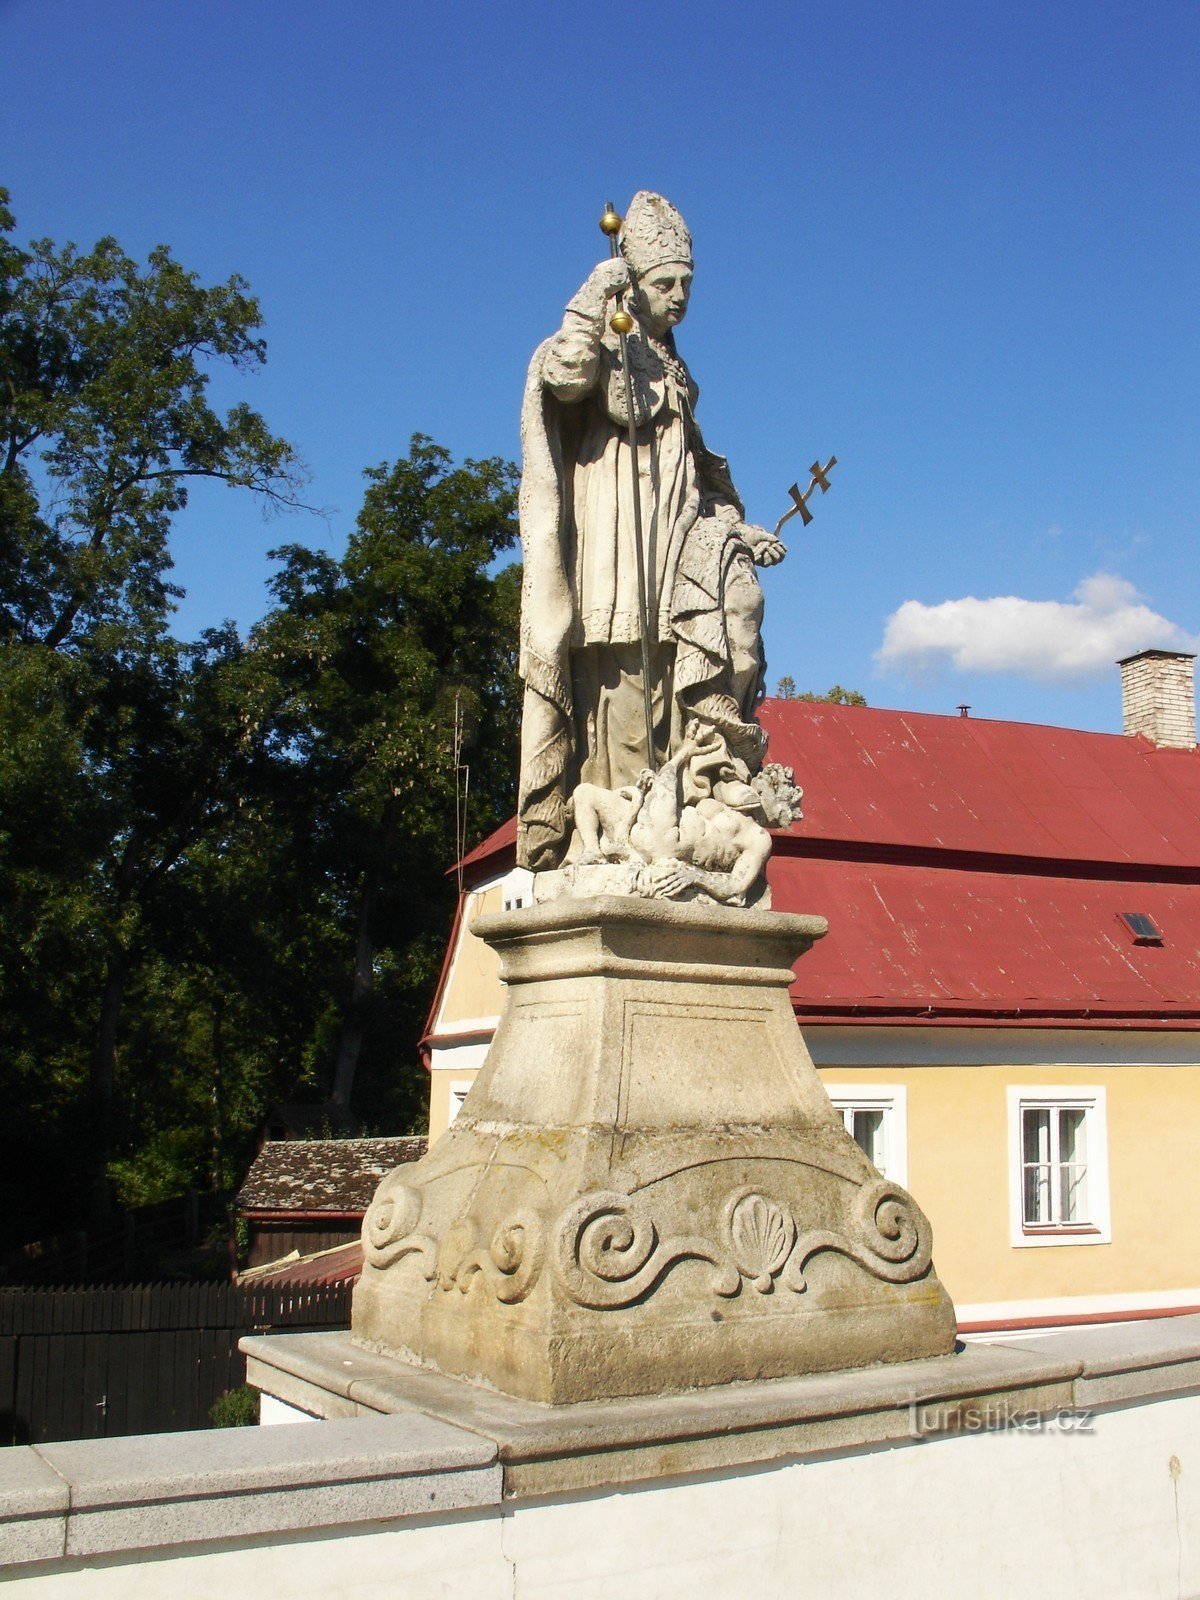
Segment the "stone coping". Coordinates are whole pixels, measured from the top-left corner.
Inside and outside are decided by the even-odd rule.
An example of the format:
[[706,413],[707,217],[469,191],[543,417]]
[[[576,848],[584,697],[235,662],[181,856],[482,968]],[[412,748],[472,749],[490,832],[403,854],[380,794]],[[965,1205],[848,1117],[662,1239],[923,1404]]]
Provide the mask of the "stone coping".
[[496,1505],[502,1486],[494,1442],[415,1412],[402,1420],[379,1416],[310,1427],[244,1428],[76,1441],[0,1450],[0,1564],[9,1565],[383,1520]]
[[609,1487],[650,1478],[894,1444],[979,1425],[980,1418],[1078,1410],[1200,1389],[1200,1315],[972,1342],[951,1356],[892,1366],[717,1387],[683,1394],[550,1406],[505,1395],[362,1349],[346,1333],[251,1337],[242,1341],[251,1383],[315,1417],[419,1413],[477,1432],[496,1445],[506,1498]]
[[346,1333],[257,1337],[241,1341],[248,1358],[248,1381],[292,1405],[316,1415],[345,1414],[348,1404],[360,1415],[419,1412],[477,1431],[497,1445],[505,1498],[609,1486],[679,1473],[767,1462],[778,1458],[905,1441],[913,1438],[912,1406],[980,1404],[1008,1394],[1021,1409],[1057,1410],[1072,1405],[1071,1384],[1081,1370],[1077,1360],[1046,1351],[1021,1352],[975,1343],[956,1355],[894,1366],[727,1385],[685,1393],[552,1406],[508,1396],[359,1348]]
[[722,934],[799,938],[812,942],[826,933],[829,924],[824,916],[721,906],[702,902],[670,901],[623,895],[603,894],[579,898],[565,897],[505,912],[477,917],[471,926],[482,937],[504,943],[533,932],[550,933],[567,931],[597,923],[666,929],[674,933],[681,929]]
[[323,1425],[149,1435],[0,1449],[0,1565],[9,1566],[335,1527],[342,1529],[434,1514],[497,1510],[503,1500],[608,1487],[669,1476],[888,1446],[914,1448],[985,1421],[1142,1402],[1200,1390],[1200,1316],[1192,1315],[972,1343],[952,1356],[896,1366],[727,1386],[680,1395],[549,1407],[508,1397],[361,1350],[344,1333],[259,1336],[243,1340],[251,1381],[294,1407],[334,1418]]

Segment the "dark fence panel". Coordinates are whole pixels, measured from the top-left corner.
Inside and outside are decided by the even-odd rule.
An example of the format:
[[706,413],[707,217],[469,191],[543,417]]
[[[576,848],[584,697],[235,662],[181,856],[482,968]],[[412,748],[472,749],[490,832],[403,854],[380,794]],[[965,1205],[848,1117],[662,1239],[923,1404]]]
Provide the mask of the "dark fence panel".
[[351,1285],[286,1285],[282,1286],[169,1283],[135,1287],[0,1288],[0,1444],[29,1443],[208,1427],[210,1407],[222,1392],[245,1382],[245,1361],[236,1348],[242,1335],[279,1329],[334,1330],[349,1326]]
[[335,1248],[358,1240],[361,1234],[361,1218],[354,1222],[335,1227],[298,1227],[288,1224],[273,1224],[252,1220],[250,1227],[250,1241],[246,1259],[247,1266],[251,1268],[280,1261],[294,1250],[303,1256]]

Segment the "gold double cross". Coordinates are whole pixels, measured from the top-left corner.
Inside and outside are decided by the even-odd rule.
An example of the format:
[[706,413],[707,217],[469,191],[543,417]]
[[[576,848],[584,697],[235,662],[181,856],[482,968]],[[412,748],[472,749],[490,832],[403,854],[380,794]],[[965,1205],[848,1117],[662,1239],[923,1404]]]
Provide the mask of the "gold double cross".
[[823,494],[830,489],[828,474],[837,464],[837,456],[831,456],[823,468],[818,461],[813,463],[810,468],[811,479],[807,489],[801,494],[798,483],[794,483],[787,492],[794,503],[780,519],[773,532],[777,538],[781,529],[789,519],[799,513],[806,527],[813,519],[813,513],[809,510],[807,500],[818,486]]

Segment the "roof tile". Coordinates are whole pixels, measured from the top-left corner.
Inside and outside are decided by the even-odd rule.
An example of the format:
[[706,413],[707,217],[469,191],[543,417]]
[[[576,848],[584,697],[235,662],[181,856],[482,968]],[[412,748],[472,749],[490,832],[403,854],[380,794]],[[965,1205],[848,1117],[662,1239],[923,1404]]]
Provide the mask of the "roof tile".
[[332,1140],[290,1140],[265,1142],[251,1166],[235,1202],[241,1211],[365,1213],[381,1178],[398,1165],[417,1160],[426,1152],[427,1140],[421,1136]]

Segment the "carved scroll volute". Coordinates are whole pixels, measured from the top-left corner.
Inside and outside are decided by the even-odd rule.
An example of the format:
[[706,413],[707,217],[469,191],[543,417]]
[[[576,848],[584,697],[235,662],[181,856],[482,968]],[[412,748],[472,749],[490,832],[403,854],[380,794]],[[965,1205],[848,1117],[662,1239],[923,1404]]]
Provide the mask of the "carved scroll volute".
[[898,1185],[884,1178],[864,1184],[856,1195],[852,1216],[852,1232],[845,1236],[826,1231],[814,1231],[798,1238],[782,1281],[798,1293],[806,1291],[807,1283],[803,1270],[805,1263],[819,1252],[830,1251],[847,1256],[883,1282],[910,1283],[924,1276],[932,1265],[932,1231],[927,1218],[909,1194]]
[[421,1273],[429,1281],[435,1276],[437,1247],[432,1239],[415,1231],[423,1204],[421,1192],[405,1183],[406,1169],[397,1167],[383,1179],[364,1218],[362,1236],[365,1263],[379,1271],[410,1255],[418,1256]]
[[544,1258],[545,1226],[541,1214],[523,1210],[498,1225],[485,1247],[477,1221],[470,1217],[461,1218],[449,1231],[442,1242],[437,1271],[439,1286],[445,1291],[456,1289],[465,1295],[478,1281],[502,1303],[515,1304],[526,1298],[540,1274]]
[[728,1297],[736,1294],[741,1280],[717,1242],[685,1234],[660,1239],[655,1223],[645,1207],[634,1197],[612,1191],[596,1191],[582,1197],[559,1219],[554,1238],[554,1264],[558,1276],[571,1298],[581,1305],[601,1310],[629,1305],[653,1288],[673,1264],[686,1258],[708,1262],[716,1269],[712,1282],[713,1292]]
[[857,1198],[856,1217],[863,1241],[878,1263],[874,1269],[879,1276],[896,1281],[909,1281],[927,1271],[932,1259],[932,1231],[928,1220],[911,1195],[894,1183],[882,1179],[862,1187]]

